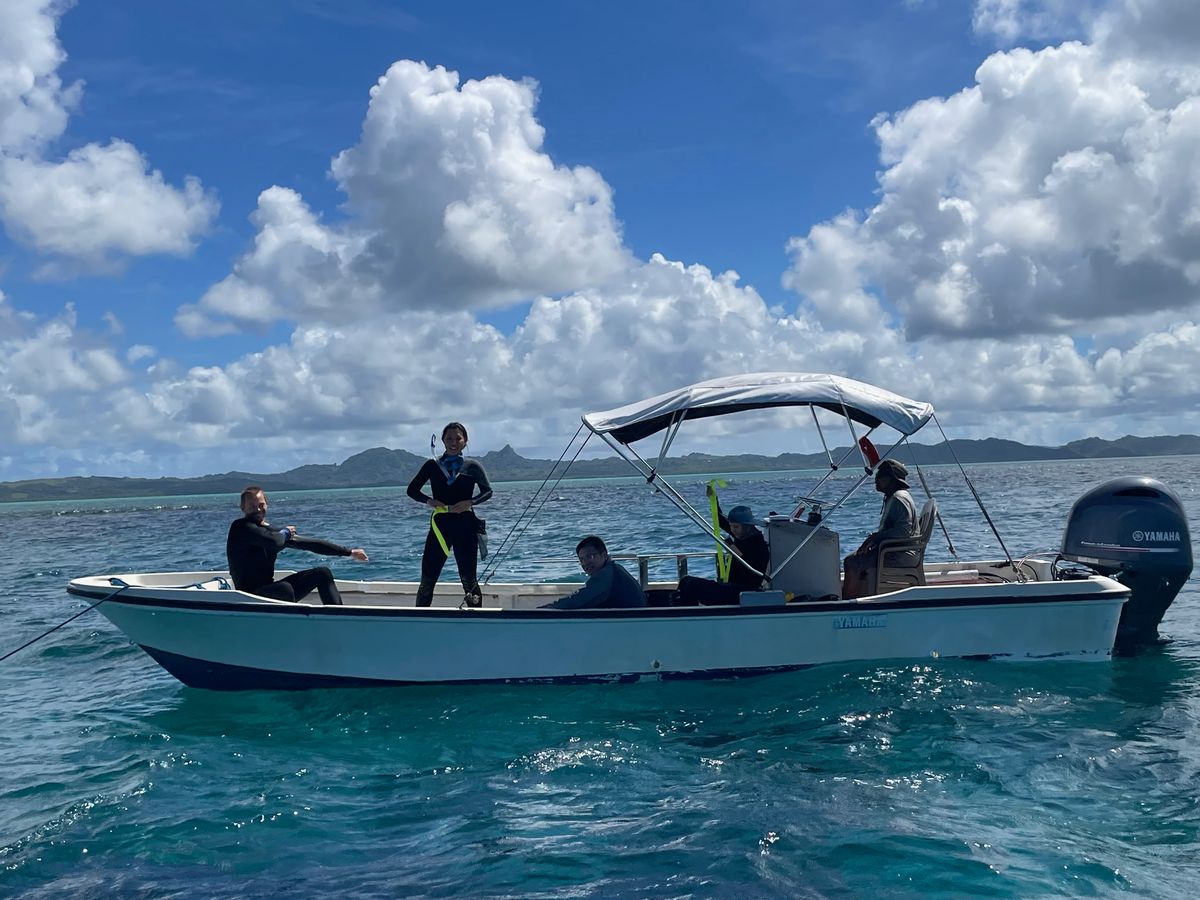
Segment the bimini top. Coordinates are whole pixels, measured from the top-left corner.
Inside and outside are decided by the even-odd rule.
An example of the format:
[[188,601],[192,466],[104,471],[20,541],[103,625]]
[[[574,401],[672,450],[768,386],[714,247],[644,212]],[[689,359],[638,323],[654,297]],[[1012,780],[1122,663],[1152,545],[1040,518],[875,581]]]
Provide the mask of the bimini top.
[[684,419],[695,419],[755,409],[797,406],[818,406],[849,417],[871,429],[883,423],[905,435],[914,434],[932,417],[933,409],[930,404],[912,400],[862,382],[829,374],[801,373],[755,373],[714,379],[671,391],[612,410],[585,414],[582,418],[585,425],[596,434],[611,434],[619,443],[628,444],[665,429],[680,413]]

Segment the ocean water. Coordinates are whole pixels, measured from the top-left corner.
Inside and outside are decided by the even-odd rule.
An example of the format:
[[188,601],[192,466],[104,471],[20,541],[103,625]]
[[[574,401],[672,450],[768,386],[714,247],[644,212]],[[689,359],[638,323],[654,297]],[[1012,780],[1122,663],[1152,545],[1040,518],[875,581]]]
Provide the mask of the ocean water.
[[[1200,875],[1200,593],[1194,576],[1166,615],[1161,648],[1108,662],[997,663],[947,660],[834,666],[740,680],[619,685],[422,688],[222,694],[184,688],[93,612],[0,664],[0,896],[232,897],[285,896],[440,897],[877,897],[1194,896]],[[69,578],[85,574],[222,568],[224,532],[237,513],[234,496],[0,505],[0,656],[84,607],[62,590]],[[502,566],[496,579],[579,577],[570,557],[579,535],[599,532],[616,552],[707,548],[707,543],[666,500],[636,480],[562,483]],[[972,476],[1013,556],[1057,547],[1070,503],[1084,490],[1118,474],[1153,474],[1181,494],[1194,531],[1200,524],[1200,458],[974,466]],[[415,579],[426,519],[400,488],[273,495],[271,520],[370,551],[370,564],[333,561],[339,576]],[[1000,555],[998,544],[949,468],[927,470],[957,550],[965,558]],[[725,476],[724,502],[784,513],[813,482],[813,473]],[[533,484],[508,484],[484,507],[494,548],[529,500]],[[878,516],[878,496],[865,492],[832,522],[850,550]],[[703,478],[677,481],[693,502],[703,503]],[[928,558],[950,558],[937,532]]]

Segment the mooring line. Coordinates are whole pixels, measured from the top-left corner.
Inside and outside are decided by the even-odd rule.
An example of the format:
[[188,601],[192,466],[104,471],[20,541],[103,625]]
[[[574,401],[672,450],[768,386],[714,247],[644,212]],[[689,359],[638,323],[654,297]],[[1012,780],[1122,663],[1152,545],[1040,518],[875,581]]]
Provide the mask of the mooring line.
[[117,578],[110,578],[110,585],[120,582],[120,586],[114,591],[74,615],[54,626],[45,632],[0,657],[0,663],[24,649],[39,641],[88,612],[127,589],[130,585]]

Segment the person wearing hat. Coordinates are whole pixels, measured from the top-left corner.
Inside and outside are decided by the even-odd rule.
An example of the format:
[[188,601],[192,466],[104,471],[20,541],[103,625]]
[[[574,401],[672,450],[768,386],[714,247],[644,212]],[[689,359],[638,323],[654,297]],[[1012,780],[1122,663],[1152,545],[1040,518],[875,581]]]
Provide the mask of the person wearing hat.
[[762,589],[763,576],[769,564],[769,549],[765,538],[756,525],[754,514],[749,506],[739,505],[732,508],[727,517],[718,509],[718,522],[721,529],[728,533],[733,553],[727,583],[687,575],[682,579],[672,601],[674,605],[709,605],[738,604],[742,591],[757,591]]
[[[859,548],[844,559],[843,599],[851,599],[869,594],[876,584],[878,551],[879,543],[888,539],[914,537],[916,532],[918,518],[907,480],[908,470],[900,461],[886,458],[878,464],[875,474],[875,490],[884,495],[879,528],[868,536]],[[897,561],[903,562],[897,553]]]

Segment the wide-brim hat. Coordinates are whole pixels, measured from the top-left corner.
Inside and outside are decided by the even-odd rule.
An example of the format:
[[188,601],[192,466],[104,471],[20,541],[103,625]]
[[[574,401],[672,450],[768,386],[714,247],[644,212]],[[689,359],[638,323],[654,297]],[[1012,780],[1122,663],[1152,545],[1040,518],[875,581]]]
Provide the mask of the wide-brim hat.
[[908,472],[907,467],[902,463],[897,460],[891,459],[885,459],[878,464],[877,470],[877,474],[885,474],[893,479],[905,488],[909,487],[907,480]]
[[756,525],[756,520],[750,507],[744,505],[740,505],[732,508],[728,513],[727,518],[729,522],[747,525]]

